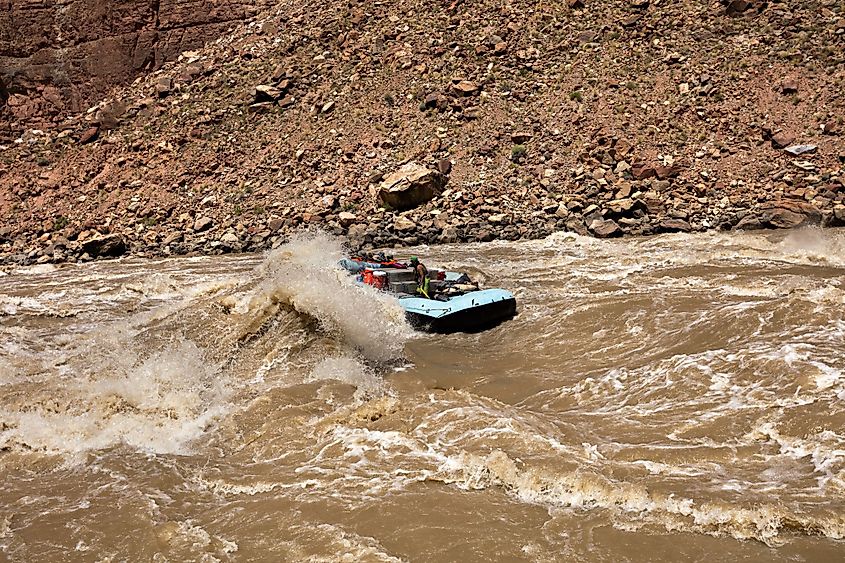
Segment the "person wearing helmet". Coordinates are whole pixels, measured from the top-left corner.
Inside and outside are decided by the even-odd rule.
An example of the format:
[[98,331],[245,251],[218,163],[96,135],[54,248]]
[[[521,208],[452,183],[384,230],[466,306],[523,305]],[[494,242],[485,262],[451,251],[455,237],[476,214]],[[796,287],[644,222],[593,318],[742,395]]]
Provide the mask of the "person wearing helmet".
[[429,292],[430,290],[430,280],[428,271],[425,265],[421,263],[416,256],[412,256],[410,260],[410,264],[414,271],[415,276],[415,280],[417,284],[417,292],[421,294],[426,298],[430,298]]

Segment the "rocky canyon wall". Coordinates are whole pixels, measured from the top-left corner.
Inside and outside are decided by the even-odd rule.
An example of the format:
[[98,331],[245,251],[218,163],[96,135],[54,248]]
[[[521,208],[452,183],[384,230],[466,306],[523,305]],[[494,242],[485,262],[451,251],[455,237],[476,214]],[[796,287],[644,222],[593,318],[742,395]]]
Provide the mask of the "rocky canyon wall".
[[111,86],[133,80],[139,73],[153,69],[185,50],[195,48],[225,32],[232,24],[252,17],[264,6],[269,4],[269,0],[0,0],[0,131],[9,135],[25,127],[48,127],[61,122],[64,116],[85,109],[104,94]]

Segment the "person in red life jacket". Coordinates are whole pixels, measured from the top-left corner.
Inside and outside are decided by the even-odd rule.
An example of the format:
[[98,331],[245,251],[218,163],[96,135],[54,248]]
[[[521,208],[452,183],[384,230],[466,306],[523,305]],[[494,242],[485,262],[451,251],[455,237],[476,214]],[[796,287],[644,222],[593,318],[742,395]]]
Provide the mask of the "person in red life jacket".
[[430,292],[430,279],[428,271],[425,265],[421,263],[415,255],[410,258],[410,264],[414,271],[415,276],[415,280],[417,284],[417,292],[430,299],[429,290]]

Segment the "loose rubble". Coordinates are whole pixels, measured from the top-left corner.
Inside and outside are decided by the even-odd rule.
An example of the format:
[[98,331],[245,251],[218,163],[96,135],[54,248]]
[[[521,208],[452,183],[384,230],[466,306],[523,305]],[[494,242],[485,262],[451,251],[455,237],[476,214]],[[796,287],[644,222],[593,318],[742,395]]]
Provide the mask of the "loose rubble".
[[[84,260],[121,254],[156,255],[258,251],[277,245],[301,228],[319,227],[365,247],[538,238],[560,230],[601,237],[741,229],[845,225],[845,98],[845,14],[839,2],[679,2],[455,3],[436,8],[423,1],[370,3],[354,1],[342,4],[283,2],[126,86],[115,88],[103,101],[49,129],[21,128],[0,144],[0,261],[11,263]],[[119,235],[125,250],[104,252],[88,243]]]

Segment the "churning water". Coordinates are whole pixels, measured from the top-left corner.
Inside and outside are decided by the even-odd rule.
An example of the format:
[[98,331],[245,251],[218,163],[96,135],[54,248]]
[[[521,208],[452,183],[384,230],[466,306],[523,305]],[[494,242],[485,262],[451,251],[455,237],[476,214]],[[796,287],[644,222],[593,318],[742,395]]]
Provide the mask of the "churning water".
[[0,275],[0,556],[14,560],[537,561],[675,561],[679,560],[834,561],[845,559],[845,282],[845,232],[809,230],[786,233],[677,235],[609,242],[560,233],[542,241],[416,248],[429,264],[468,271],[486,285],[508,288],[517,295],[520,312],[515,319],[484,333],[430,336],[410,331],[396,302],[371,288],[358,286],[335,266],[343,251],[339,242],[324,235],[305,235],[265,256],[184,258],[25,268]]

